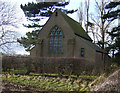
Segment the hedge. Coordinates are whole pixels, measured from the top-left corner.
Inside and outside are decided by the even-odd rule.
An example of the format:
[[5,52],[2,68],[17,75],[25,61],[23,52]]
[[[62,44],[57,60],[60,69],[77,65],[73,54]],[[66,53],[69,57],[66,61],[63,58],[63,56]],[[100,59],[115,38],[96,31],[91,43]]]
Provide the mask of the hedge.
[[61,57],[39,57],[23,56],[3,56],[2,59],[2,67],[3,71],[8,71],[12,69],[17,70],[19,69],[24,70],[22,69],[27,70],[27,73],[25,74],[29,74],[30,72],[43,73],[56,73],[60,75],[65,74],[78,74],[76,75],[85,74],[94,74],[99,72],[95,67],[94,62],[91,61],[87,59],[83,58],[77,58],[71,57],[67,58]]

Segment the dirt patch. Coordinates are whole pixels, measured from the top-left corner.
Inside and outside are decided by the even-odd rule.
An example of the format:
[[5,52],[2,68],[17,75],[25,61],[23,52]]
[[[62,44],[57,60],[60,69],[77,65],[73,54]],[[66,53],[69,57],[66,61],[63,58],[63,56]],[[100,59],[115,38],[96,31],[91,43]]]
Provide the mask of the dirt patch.
[[3,81],[2,84],[2,93],[40,93],[40,91],[43,91],[41,90],[36,86],[26,85],[18,83],[15,83],[7,81]]
[[118,70],[108,77],[103,83],[99,84],[96,86],[95,85],[94,91],[105,91],[109,92],[110,91],[111,92],[112,91],[120,93],[120,69]]

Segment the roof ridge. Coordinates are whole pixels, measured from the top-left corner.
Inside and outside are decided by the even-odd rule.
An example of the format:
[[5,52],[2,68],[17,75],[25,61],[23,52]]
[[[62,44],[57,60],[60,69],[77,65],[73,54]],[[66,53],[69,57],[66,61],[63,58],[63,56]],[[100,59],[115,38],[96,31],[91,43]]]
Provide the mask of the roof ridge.
[[103,49],[102,49],[96,45],[96,44],[84,39],[80,37],[80,39],[84,41],[85,43],[86,41],[86,45],[87,44],[92,48],[96,50],[97,52],[101,52],[105,53],[106,51]]
[[57,9],[57,11],[59,11],[66,21],[71,27],[73,29],[74,33],[81,37],[82,37],[90,41],[92,41],[92,40],[87,33],[86,31],[85,33],[85,31],[81,25],[76,21],[70,17],[66,14],[61,11],[62,10]]

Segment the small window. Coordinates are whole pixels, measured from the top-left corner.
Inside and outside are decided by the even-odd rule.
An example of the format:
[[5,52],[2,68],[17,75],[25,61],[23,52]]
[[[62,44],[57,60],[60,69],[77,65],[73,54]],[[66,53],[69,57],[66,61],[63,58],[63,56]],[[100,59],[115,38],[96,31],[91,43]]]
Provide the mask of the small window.
[[84,57],[85,55],[85,49],[83,48],[81,48],[81,57]]
[[57,13],[56,11],[55,16],[58,16],[58,12]]

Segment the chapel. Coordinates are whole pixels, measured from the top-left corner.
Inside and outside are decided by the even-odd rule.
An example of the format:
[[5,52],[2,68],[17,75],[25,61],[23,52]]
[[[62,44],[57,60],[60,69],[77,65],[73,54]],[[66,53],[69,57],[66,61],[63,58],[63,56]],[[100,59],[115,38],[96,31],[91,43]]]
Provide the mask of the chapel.
[[98,65],[104,63],[104,54],[105,54],[104,50],[100,48],[92,42],[92,40],[86,32],[79,23],[62,12],[61,10],[57,9],[56,9],[52,15],[50,17],[39,33],[38,39],[39,37],[39,43],[36,44],[34,48],[30,51],[30,55],[32,56],[43,57],[76,57],[88,59],[89,61],[93,62]]

